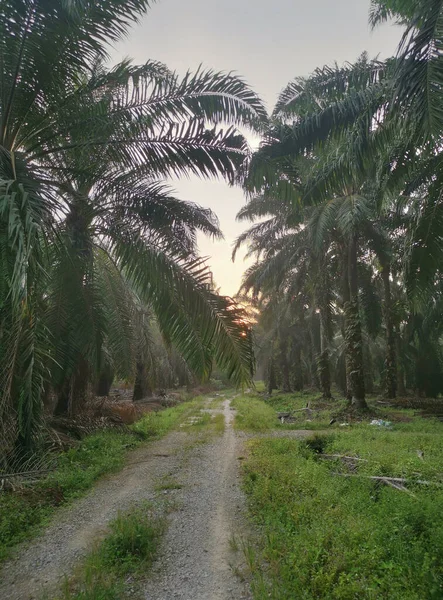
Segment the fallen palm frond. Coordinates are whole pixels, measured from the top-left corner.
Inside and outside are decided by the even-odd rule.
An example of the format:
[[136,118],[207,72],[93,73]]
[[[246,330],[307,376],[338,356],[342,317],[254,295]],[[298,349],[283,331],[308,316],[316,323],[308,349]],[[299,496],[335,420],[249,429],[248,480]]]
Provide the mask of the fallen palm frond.
[[333,476],[349,477],[353,477],[367,479],[379,482],[394,488],[395,489],[414,495],[406,486],[409,484],[415,484],[427,486],[433,486],[442,487],[443,483],[431,481],[401,478],[382,476],[378,476],[362,475],[350,473],[342,473],[334,472]]

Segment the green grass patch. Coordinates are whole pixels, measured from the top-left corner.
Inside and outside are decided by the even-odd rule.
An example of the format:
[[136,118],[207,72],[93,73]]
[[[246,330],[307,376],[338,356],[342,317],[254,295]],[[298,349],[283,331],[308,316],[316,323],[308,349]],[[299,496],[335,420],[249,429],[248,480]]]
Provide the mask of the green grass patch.
[[[443,433],[443,423],[435,419],[429,418],[425,419],[418,415],[416,410],[391,407],[377,403],[377,397],[369,395],[367,399],[370,409],[369,415],[359,415],[355,413],[348,414],[347,401],[336,393],[335,399],[327,400],[322,399],[319,393],[308,390],[302,392],[284,393],[276,393],[270,397],[252,392],[244,397],[252,398],[272,408],[276,417],[270,427],[278,429],[318,430],[333,429],[341,430],[341,426],[346,423],[352,427],[360,426],[360,421],[367,422],[375,418],[392,421],[396,430],[415,432],[421,431],[428,432]],[[278,413],[290,413],[294,421],[281,424],[277,419]],[[329,425],[334,418],[334,423]]]
[[285,394],[280,393],[270,397],[265,397],[263,401],[278,413],[283,412],[291,412],[295,422],[281,425],[284,429],[301,429],[314,430],[323,429],[328,426],[334,414],[343,409],[346,403],[343,399],[326,400],[321,399],[319,392],[306,391]]
[[62,599],[67,600],[97,600],[114,599],[125,597],[124,582],[128,576],[136,577],[141,574],[146,574],[156,556],[161,538],[165,528],[165,519],[153,516],[149,505],[145,504],[125,514],[120,514],[109,526],[109,533],[86,559],[79,573],[65,584]]
[[148,413],[137,422],[133,426],[134,431],[149,439],[156,439],[161,437],[188,418],[199,415],[200,411],[204,404],[204,399],[201,395],[192,400],[161,411]]
[[[206,434],[210,435],[213,434],[223,434],[225,427],[225,421],[223,413],[216,413],[205,410],[203,405],[199,405],[197,410],[192,412],[183,422],[180,426],[183,430],[189,433]],[[210,405],[210,410],[214,409],[212,403]]]
[[157,484],[154,489],[157,491],[173,490],[177,490],[182,488],[182,486],[178,481],[173,478],[169,476],[165,476],[165,477],[161,479],[160,483]]
[[58,458],[56,470],[32,487],[14,493],[10,492],[0,493],[0,560],[6,558],[11,547],[36,533],[39,526],[45,524],[56,508],[83,494],[100,476],[117,470],[122,467],[128,450],[137,446],[140,442],[134,435],[111,432],[103,432],[86,437],[79,446],[61,454]]
[[[327,436],[318,436],[314,441],[282,439],[253,440],[250,444],[250,452],[244,468],[245,488],[249,497],[251,513],[263,532],[261,560],[256,560],[253,567],[255,600],[285,600],[289,598],[341,600],[367,599],[412,600],[443,598],[443,492],[441,470],[443,451],[440,435],[434,432],[432,423],[430,431],[381,431],[367,425],[358,426],[349,431],[337,431]],[[370,475],[405,477],[412,482],[408,487],[414,496],[366,478]],[[353,456],[363,458],[350,469],[342,459],[322,460],[321,453]],[[413,482],[415,478],[432,482],[427,487]],[[336,476],[337,471],[357,476],[353,477]]]
[[235,428],[250,431],[261,432],[270,430],[278,423],[274,409],[267,405],[267,404],[251,395],[236,397],[231,403],[231,407],[236,408],[236,412],[234,424]]
[[10,553],[12,547],[36,534],[42,525],[46,524],[58,506],[66,504],[85,493],[102,475],[119,470],[123,465],[128,451],[140,445],[141,441],[160,438],[191,415],[196,414],[205,401],[201,396],[193,400],[159,412],[147,414],[132,427],[137,435],[112,431],[101,432],[84,438],[78,446],[60,455],[57,460],[57,468],[33,487],[16,492],[8,492],[0,493],[0,561],[4,560]]
[[225,418],[224,414],[220,413],[213,415],[212,421],[212,425],[215,433],[221,435],[224,433],[225,429]]

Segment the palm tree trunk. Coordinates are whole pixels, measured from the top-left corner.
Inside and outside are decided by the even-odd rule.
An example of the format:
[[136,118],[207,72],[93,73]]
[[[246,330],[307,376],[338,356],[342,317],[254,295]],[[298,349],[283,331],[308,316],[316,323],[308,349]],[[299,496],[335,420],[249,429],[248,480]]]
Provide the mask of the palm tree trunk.
[[397,388],[397,365],[394,327],[392,309],[392,302],[390,280],[390,266],[386,264],[382,270],[382,276],[384,291],[384,316],[386,335],[386,348],[385,367],[386,389],[386,396],[391,399],[396,398]]
[[[315,321],[311,317],[309,325],[309,340],[310,342],[308,351],[309,355],[307,358],[309,374],[310,378],[310,385],[312,388],[316,388],[320,389],[319,375],[318,370],[317,357],[319,353],[318,344],[316,344],[313,322]],[[301,357],[300,359],[300,365],[301,363]]]
[[280,334],[280,346],[279,350],[280,358],[280,367],[282,375],[282,391],[286,393],[291,393],[290,375],[290,371],[288,357],[288,342],[287,338],[284,334]]
[[146,370],[144,363],[139,359],[136,364],[136,375],[133,394],[133,401],[135,402],[143,399],[144,398],[152,396],[152,389],[150,385],[147,377]]
[[297,341],[293,345],[291,355],[292,353],[293,365],[293,385],[294,391],[303,391],[303,372],[301,356],[301,346]]
[[374,369],[372,357],[370,349],[366,343],[363,348],[364,374],[365,372],[365,388],[366,392],[370,394],[374,393],[375,386],[374,377]]
[[350,378],[350,374],[352,369],[350,359],[349,345],[347,343],[346,331],[347,321],[346,308],[349,304],[350,300],[349,275],[349,267],[348,260],[345,249],[343,247],[343,254],[344,258],[343,265],[343,278],[342,282],[343,288],[343,301],[344,321],[342,329],[342,334],[345,341],[345,368],[346,374],[345,397],[350,403],[352,400],[352,391]]
[[332,398],[331,391],[331,379],[329,355],[329,295],[327,289],[327,282],[324,280],[320,292],[320,353],[318,357],[318,374],[320,383],[320,387],[323,398],[328,399]]
[[324,399],[329,399],[332,397],[331,392],[331,382],[329,360],[329,353],[327,349],[320,353],[318,360],[318,372],[320,383],[321,392]]
[[104,368],[101,371],[97,382],[96,391],[96,395],[102,397],[108,396],[114,379],[114,370],[109,364],[105,364]]
[[406,396],[405,375],[401,359],[400,344],[400,334],[397,330],[395,337],[395,341],[397,364],[397,389],[398,395],[403,397]]
[[85,359],[81,357],[75,373],[69,377],[66,378],[61,389],[58,394],[56,406],[54,412],[55,415],[67,415],[72,416],[81,412],[84,408],[87,401],[88,391],[90,372],[88,363]]
[[348,247],[348,269],[349,301],[345,303],[346,332],[345,339],[348,357],[347,364],[348,374],[347,379],[350,385],[351,399],[351,403],[359,410],[364,410],[368,408],[365,398],[364,367],[363,366],[363,344],[359,309],[358,288],[357,263],[357,237],[353,236]]
[[272,395],[272,391],[277,387],[276,383],[276,379],[274,361],[273,357],[271,356],[268,367],[268,376],[267,387],[268,395],[270,396]]

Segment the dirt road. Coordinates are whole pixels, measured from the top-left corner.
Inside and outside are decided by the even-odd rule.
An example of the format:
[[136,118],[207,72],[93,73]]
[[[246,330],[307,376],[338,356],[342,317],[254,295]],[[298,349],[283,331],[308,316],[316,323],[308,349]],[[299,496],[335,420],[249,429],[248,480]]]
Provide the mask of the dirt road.
[[[250,598],[248,587],[236,575],[241,557],[241,551],[234,551],[234,535],[238,541],[245,527],[244,498],[239,485],[239,457],[243,452],[241,439],[232,429],[232,413],[229,400],[225,400],[221,408],[213,408],[210,400],[207,409],[212,412],[224,412],[226,426],[224,433],[201,438],[202,434],[190,434],[179,430],[132,453],[125,468],[118,474],[100,481],[89,494],[69,507],[60,511],[42,536],[21,550],[16,559],[7,562],[0,573],[0,599],[24,600],[53,597],[64,577],[70,574],[95,541],[106,531],[107,523],[116,516],[119,510],[125,511],[142,500],[158,501],[159,494],[163,494],[173,507],[159,558],[153,567],[153,571],[136,593],[147,600],[236,600]],[[159,490],[159,483],[172,479],[176,482],[175,489]]]

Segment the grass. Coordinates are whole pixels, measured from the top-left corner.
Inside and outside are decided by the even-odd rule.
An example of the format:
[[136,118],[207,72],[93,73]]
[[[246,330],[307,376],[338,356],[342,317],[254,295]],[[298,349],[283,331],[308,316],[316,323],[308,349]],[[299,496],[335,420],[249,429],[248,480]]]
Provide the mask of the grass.
[[223,414],[221,413],[217,413],[219,414],[213,415],[211,424],[215,433],[219,435],[223,434],[225,430],[225,418]]
[[147,414],[131,427],[137,435],[112,431],[101,432],[84,438],[78,446],[60,455],[57,460],[57,468],[33,487],[12,493],[0,493],[0,562],[8,557],[13,547],[19,543],[35,535],[49,520],[58,506],[66,504],[85,493],[102,475],[119,470],[123,465],[128,451],[138,446],[142,441],[160,438],[190,416],[195,415],[204,404],[204,398],[198,397],[193,400],[159,412]]
[[[287,429],[306,429],[310,430],[323,429],[328,426],[334,414],[343,409],[345,405],[345,401],[337,398],[333,400],[327,401],[322,400],[318,392],[306,391],[286,394],[276,394],[263,400],[268,406],[272,407],[275,412],[293,412],[293,417],[297,420],[292,424],[287,423],[283,424],[282,428]],[[309,407],[310,411],[300,410]]]
[[[431,421],[396,423],[392,431],[377,429],[365,423],[303,441],[291,439],[257,439],[250,442],[248,459],[244,463],[244,481],[249,500],[251,514],[262,530],[262,554],[259,560],[251,561],[254,578],[254,596],[256,600],[285,600],[289,598],[341,600],[367,599],[412,600],[443,598],[443,487],[442,482],[443,446],[441,442],[443,424]],[[412,481],[408,487],[414,495],[388,487],[364,476],[379,475],[402,477]],[[366,460],[356,462],[351,469],[341,459],[322,460],[321,453],[356,456]],[[336,472],[351,473],[357,477],[337,477]],[[412,482],[418,479],[432,482],[427,486]]]
[[272,407],[269,406],[262,401],[252,395],[244,395],[236,398],[231,402],[231,406],[237,410],[234,423],[235,428],[255,432],[265,432],[271,430],[278,422],[276,418],[276,414]]
[[120,599],[125,596],[124,582],[130,575],[132,579],[147,572],[156,556],[161,538],[165,528],[165,519],[153,516],[150,505],[146,504],[124,514],[120,514],[109,526],[109,532],[101,542],[86,559],[78,574],[65,583],[62,600],[95,600]]
[[[335,401],[329,403],[319,402],[319,394],[305,393],[277,394],[271,397],[259,396],[255,391],[236,398],[230,404],[238,410],[235,421],[235,427],[247,431],[265,432],[274,429],[298,429],[321,430],[329,426],[333,412],[337,412],[344,403]],[[296,411],[294,415],[298,420],[294,423],[287,423],[281,424],[277,418],[277,413]],[[312,408],[308,419],[305,411],[300,411],[308,405]]]
[[14,493],[0,493],[0,560],[5,559],[13,546],[35,534],[41,525],[45,524],[58,506],[65,504],[85,493],[101,475],[121,469],[128,450],[137,446],[140,442],[134,435],[111,432],[103,432],[86,437],[79,446],[59,455],[57,469],[31,488],[25,488]]
[[173,478],[169,476],[165,476],[165,477],[161,479],[160,483],[155,486],[155,491],[160,491],[175,490],[180,489],[183,487],[178,481]]
[[[338,396],[334,399],[324,401],[317,392],[307,391],[288,393],[274,393],[271,397],[258,393],[257,390],[237,398],[230,404],[238,410],[235,426],[240,429],[251,431],[264,432],[272,430],[310,430],[314,431],[335,430],[342,430],[344,422],[352,427],[359,427],[360,416],[349,413],[346,400]],[[393,421],[396,430],[416,432],[421,431],[439,431],[443,433],[443,425],[438,421],[430,418],[424,419],[418,415],[416,410],[390,407],[377,404],[377,398],[368,396],[367,400],[371,410],[366,417],[366,421],[376,418]],[[295,421],[290,423],[286,422],[282,424],[277,417],[280,412],[291,412]],[[330,424],[332,419],[336,419],[334,423]],[[309,411],[301,410],[309,407]]]
[[[225,419],[223,413],[218,413],[212,414],[203,410],[199,410],[198,412],[191,415],[180,425],[181,428],[190,433],[202,433],[210,435],[215,434],[221,435],[225,429]],[[213,408],[211,403],[211,409]]]
[[204,399],[201,395],[192,400],[161,411],[148,413],[137,422],[133,426],[134,431],[140,434],[147,439],[158,439],[167,433],[179,424],[192,417],[198,415],[204,403]]

